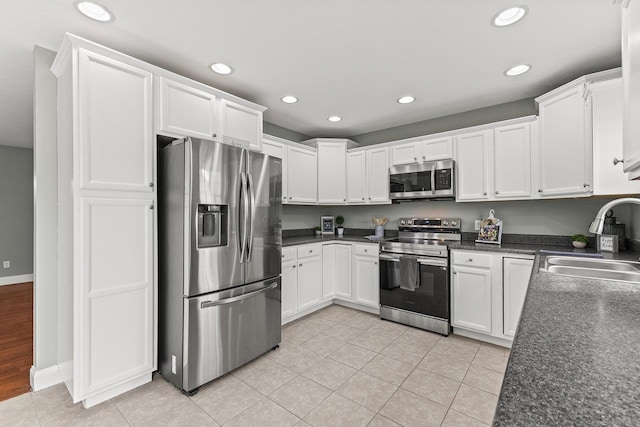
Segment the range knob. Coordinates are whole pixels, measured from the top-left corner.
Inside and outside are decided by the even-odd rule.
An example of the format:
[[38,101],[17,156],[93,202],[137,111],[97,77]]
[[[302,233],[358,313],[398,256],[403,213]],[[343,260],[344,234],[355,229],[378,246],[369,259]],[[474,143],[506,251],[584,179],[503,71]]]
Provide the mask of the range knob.
[[446,226],[450,225],[449,224],[449,222],[447,221],[443,221],[443,225]]
[[457,221],[453,221],[452,220],[451,225],[455,227],[456,226],[458,225]]
[[414,220],[411,219],[407,220],[407,224],[410,225],[414,224],[413,223],[413,221]]
[[401,219],[400,222],[401,225],[405,225],[406,222],[405,219]]

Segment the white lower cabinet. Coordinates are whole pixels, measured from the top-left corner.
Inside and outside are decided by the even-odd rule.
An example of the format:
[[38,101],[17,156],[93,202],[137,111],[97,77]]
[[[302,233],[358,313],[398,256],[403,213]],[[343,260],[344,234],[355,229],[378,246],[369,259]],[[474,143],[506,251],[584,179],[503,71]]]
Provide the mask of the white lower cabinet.
[[296,251],[294,247],[286,247],[282,249],[282,256],[281,289],[281,316],[283,319],[291,316],[296,313],[297,299],[297,262]]
[[353,262],[352,266],[353,270],[353,280],[354,302],[375,308],[379,308],[379,272],[378,249],[378,245],[366,245],[356,244],[355,247]]
[[329,300],[335,298],[348,301],[352,300],[351,263],[351,244],[332,243],[323,246],[323,300]]
[[298,284],[297,297],[297,304],[298,310],[304,310],[318,304],[322,301],[322,256],[320,252],[319,254],[302,257],[298,256],[297,275]]
[[534,257],[530,255],[526,255],[454,250],[451,254],[452,275],[451,280],[452,325],[455,333],[509,347],[514,337],[526,294]]

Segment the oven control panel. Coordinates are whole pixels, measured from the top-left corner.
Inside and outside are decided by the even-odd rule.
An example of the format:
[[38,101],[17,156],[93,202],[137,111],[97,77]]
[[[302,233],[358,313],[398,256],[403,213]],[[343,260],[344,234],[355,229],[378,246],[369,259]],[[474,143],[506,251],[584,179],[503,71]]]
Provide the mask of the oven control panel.
[[451,229],[455,230],[461,228],[461,218],[399,218],[399,229]]

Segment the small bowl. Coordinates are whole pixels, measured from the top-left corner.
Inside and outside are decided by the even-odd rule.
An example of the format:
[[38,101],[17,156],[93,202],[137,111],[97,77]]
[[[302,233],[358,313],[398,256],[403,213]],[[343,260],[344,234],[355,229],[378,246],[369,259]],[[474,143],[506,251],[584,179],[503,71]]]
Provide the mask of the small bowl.
[[587,244],[586,242],[572,241],[574,248],[584,248],[588,245]]

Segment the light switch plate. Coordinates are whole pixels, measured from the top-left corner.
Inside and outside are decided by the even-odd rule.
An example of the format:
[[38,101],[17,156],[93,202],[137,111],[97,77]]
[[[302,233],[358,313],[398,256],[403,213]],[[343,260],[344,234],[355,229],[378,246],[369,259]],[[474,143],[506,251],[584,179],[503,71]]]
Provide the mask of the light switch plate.
[[618,252],[618,235],[599,235],[597,241],[597,250],[600,252]]
[[475,224],[474,226],[476,231],[479,231],[481,227],[481,220],[475,220]]

